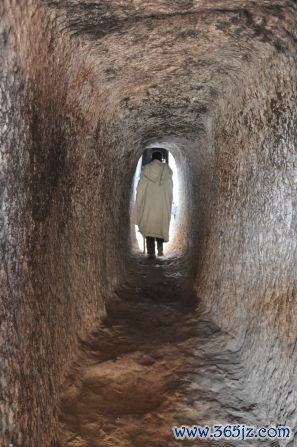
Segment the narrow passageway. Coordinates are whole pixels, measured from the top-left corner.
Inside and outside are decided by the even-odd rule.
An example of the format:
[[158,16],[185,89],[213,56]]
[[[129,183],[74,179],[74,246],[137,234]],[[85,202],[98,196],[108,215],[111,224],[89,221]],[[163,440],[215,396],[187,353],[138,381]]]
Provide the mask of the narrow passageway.
[[[174,438],[172,427],[183,424],[190,425],[217,423],[259,423],[261,419],[260,409],[250,398],[246,389],[245,378],[239,356],[226,348],[230,337],[222,333],[200,306],[193,289],[193,279],[187,276],[187,270],[177,258],[160,259],[152,263],[141,256],[137,256],[130,261],[130,275],[125,284],[113,294],[107,305],[107,316],[100,327],[80,347],[80,352],[67,380],[62,398],[61,415],[63,447],[161,447],[182,445]],[[198,441],[204,445],[223,445],[219,442]]]
[[[174,447],[188,443],[174,440],[172,425],[250,424],[256,426],[290,426],[294,434],[292,439],[258,441],[262,447],[297,447],[297,150],[297,0],[33,0],[27,1],[5,0],[0,3],[0,259],[1,360],[0,447]],[[131,211],[133,177],[144,150],[156,147],[169,151],[176,162],[179,204],[164,258],[150,263],[140,254]],[[190,446],[257,447],[257,441],[188,441]]]

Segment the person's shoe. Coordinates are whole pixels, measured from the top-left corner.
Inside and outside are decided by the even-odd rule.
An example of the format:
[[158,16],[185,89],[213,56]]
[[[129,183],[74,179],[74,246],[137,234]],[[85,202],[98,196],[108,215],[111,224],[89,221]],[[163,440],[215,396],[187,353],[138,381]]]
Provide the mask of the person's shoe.
[[147,259],[155,259],[156,258],[155,254],[148,254],[147,257]]
[[163,256],[163,250],[162,249],[158,249],[158,256]]

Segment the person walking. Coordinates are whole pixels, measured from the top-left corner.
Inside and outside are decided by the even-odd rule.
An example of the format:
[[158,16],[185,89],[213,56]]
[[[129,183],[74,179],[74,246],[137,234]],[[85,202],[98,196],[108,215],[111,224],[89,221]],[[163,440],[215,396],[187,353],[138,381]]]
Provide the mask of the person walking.
[[140,178],[137,188],[136,197],[132,215],[132,221],[139,227],[139,231],[146,240],[148,258],[155,258],[155,243],[157,243],[158,256],[163,256],[163,242],[169,242],[169,229],[173,196],[173,190],[172,171],[168,164],[162,162],[162,153],[155,149],[152,154],[152,161],[144,166]]

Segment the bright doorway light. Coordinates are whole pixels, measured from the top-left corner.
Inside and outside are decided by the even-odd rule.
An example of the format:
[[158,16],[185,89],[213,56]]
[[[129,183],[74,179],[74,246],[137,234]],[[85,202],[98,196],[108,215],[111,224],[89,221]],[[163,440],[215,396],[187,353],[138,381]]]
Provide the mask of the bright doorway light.
[[[175,159],[169,150],[168,164],[173,172],[173,200],[171,214],[171,218],[169,232],[169,242],[164,244],[164,254],[167,254],[170,250],[170,244],[173,240],[175,236],[178,227],[179,207],[180,200],[179,193],[179,186],[178,171],[176,166]],[[141,156],[138,162],[134,177],[133,186],[133,203],[135,202],[137,186],[140,178],[143,157]],[[135,231],[136,237],[140,251],[144,252],[145,245],[143,237],[139,231],[137,225],[135,225]]]

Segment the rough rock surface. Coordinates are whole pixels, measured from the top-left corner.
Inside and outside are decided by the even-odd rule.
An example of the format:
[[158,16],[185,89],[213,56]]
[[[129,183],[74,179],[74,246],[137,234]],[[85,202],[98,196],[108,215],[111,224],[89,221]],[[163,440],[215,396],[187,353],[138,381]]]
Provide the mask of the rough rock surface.
[[[177,258],[161,259],[153,263],[137,256],[130,262],[131,274],[122,288],[116,290],[107,304],[107,316],[100,328],[81,344],[79,355],[66,382],[61,404],[61,446],[94,447],[111,446],[132,447],[151,446],[157,447],[182,445],[174,437],[172,427],[184,425],[246,424],[260,426],[266,422],[265,404],[261,400],[261,395],[254,394],[252,385],[249,381],[239,352],[232,350],[232,337],[213,323],[211,315],[204,311],[191,286],[192,282]],[[225,446],[227,441],[201,440],[198,445]],[[252,445],[270,446],[271,442],[262,441]],[[228,440],[228,446],[238,445],[238,441]],[[193,441],[183,440],[183,445],[193,445]]]
[[[239,361],[242,383],[248,383],[249,397],[246,402],[261,402],[261,410],[254,415],[267,422],[297,426],[296,343],[297,339],[296,308],[297,235],[296,90],[297,5],[295,0],[178,0],[92,0],[29,1],[3,0],[0,6],[0,119],[1,347],[1,447],[56,447],[60,441],[57,409],[67,372],[77,353],[78,339],[87,337],[100,323],[116,290],[126,291],[127,276],[131,274],[128,257],[131,246],[129,211],[133,173],[143,148],[155,141],[171,147],[181,172],[184,198],[176,264],[191,283],[200,302],[188,325],[199,327],[199,309],[206,313],[213,326],[219,330],[220,347],[194,339],[188,351],[180,356],[188,366],[194,344],[213,360],[225,342],[230,350],[228,369],[230,377],[235,377]],[[221,405],[210,391],[205,404],[215,416]],[[227,395],[221,395],[229,416],[231,403]],[[135,266],[136,281],[141,281],[141,273]],[[194,417],[204,416],[202,409],[198,407]],[[219,370],[220,382],[229,379]],[[99,330],[97,352],[101,351]],[[138,368],[135,358],[130,363]]]

